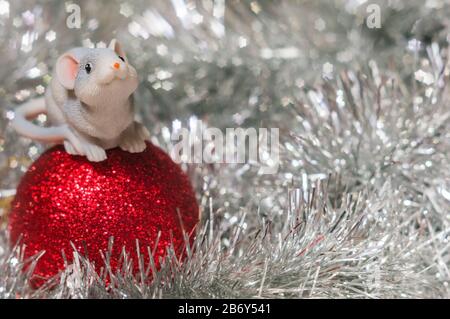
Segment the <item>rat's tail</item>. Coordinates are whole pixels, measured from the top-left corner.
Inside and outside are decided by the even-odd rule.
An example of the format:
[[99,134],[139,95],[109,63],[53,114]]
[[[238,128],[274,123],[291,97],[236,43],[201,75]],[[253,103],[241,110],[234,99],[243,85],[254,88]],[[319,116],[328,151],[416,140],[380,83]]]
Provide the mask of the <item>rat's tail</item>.
[[82,150],[82,146],[78,139],[70,129],[65,125],[50,127],[41,127],[32,123],[31,120],[35,118],[40,114],[46,113],[46,108],[45,99],[44,97],[31,100],[22,105],[15,110],[14,118],[11,123],[12,127],[20,134],[31,139],[43,142],[56,143],[61,143],[65,140],[69,140],[73,145],[74,148],[78,151]]
[[59,143],[63,141],[65,137],[65,133],[62,127],[41,127],[32,123],[31,120],[41,114],[46,113],[45,98],[40,98],[34,99],[27,102],[16,109],[13,121],[11,123],[12,127],[20,134],[31,139],[43,142]]

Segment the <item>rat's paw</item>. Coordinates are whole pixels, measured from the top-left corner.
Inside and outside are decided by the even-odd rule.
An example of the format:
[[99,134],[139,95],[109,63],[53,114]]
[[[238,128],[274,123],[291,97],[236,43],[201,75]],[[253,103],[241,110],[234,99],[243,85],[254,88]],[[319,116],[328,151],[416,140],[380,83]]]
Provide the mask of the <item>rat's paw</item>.
[[131,153],[139,153],[145,150],[146,146],[145,141],[140,139],[130,138],[123,138],[119,146],[122,150],[127,151]]
[[84,144],[83,147],[85,151],[85,155],[89,161],[94,162],[100,162],[107,159],[107,156],[105,150],[101,147],[94,144]]
[[71,155],[85,155],[77,151],[71,143],[67,141],[64,141],[64,147],[67,153]]
[[135,129],[137,134],[141,139],[145,141],[146,140],[150,140],[150,133],[145,126],[140,123],[136,122],[135,123]]
[[150,137],[148,130],[141,124],[135,121],[130,127],[123,132],[120,141],[119,146],[122,150],[127,151],[131,153],[138,153],[142,152],[146,149],[146,145],[145,140],[148,140]]
[[107,158],[105,150],[101,147],[91,143],[83,138],[73,131],[67,126],[63,127],[66,140],[64,141],[64,145],[66,152],[72,155],[82,155],[86,156],[89,161],[94,162],[99,162],[104,160]]

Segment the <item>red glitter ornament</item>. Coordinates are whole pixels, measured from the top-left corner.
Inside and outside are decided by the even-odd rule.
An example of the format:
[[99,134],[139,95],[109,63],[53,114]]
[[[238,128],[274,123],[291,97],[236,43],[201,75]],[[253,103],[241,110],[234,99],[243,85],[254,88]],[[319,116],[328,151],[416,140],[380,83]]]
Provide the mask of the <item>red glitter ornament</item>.
[[97,270],[104,266],[100,251],[107,252],[109,239],[113,236],[114,242],[110,263],[114,270],[119,264],[119,259],[123,246],[133,259],[134,269],[138,271],[136,245],[137,240],[146,266],[149,261],[148,248],[154,249],[157,244],[153,258],[158,268],[160,257],[164,256],[169,245],[173,244],[179,255],[184,248],[183,228],[192,240],[194,230],[199,218],[199,210],[191,184],[178,165],[173,162],[167,154],[149,142],[144,152],[132,154],[116,148],[107,151],[107,160],[100,162],[89,162],[85,157],[68,155],[62,146],[57,146],[50,149],[34,162],[22,179],[13,202],[9,226],[12,245],[22,236],[21,243],[26,245],[25,257],[32,256],[45,249],[45,253],[38,262],[34,272],[35,278],[49,278],[64,269],[63,250],[67,259],[71,261],[73,248],[71,242],[79,252],[88,257],[95,265]]

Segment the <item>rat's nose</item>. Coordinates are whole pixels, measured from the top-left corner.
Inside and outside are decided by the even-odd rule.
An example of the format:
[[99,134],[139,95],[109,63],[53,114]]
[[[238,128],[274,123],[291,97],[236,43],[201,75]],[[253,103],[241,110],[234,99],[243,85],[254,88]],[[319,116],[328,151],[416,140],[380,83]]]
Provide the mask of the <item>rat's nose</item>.
[[120,68],[120,64],[117,62],[113,64],[113,68],[117,70]]

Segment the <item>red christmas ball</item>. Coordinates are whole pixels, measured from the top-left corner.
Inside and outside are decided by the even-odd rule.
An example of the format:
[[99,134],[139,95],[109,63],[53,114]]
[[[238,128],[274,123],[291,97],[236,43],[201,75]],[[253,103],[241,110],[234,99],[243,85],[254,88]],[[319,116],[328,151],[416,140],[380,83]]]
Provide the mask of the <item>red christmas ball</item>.
[[108,252],[108,241],[113,237],[113,246],[110,264],[114,269],[121,264],[119,258],[124,246],[133,261],[134,271],[138,270],[136,241],[147,266],[149,261],[148,246],[154,251],[153,258],[158,268],[159,258],[164,256],[168,247],[173,243],[176,252],[182,255],[185,245],[183,231],[192,238],[199,216],[199,210],[192,187],[187,177],[165,152],[148,142],[145,152],[132,154],[116,148],[107,151],[107,160],[98,163],[90,162],[84,157],[68,155],[62,146],[53,147],[40,156],[32,165],[22,179],[17,189],[17,193],[12,205],[9,226],[11,243],[15,244],[20,239],[20,243],[26,245],[25,257],[30,257],[42,251],[46,251],[38,262],[34,272],[34,278],[40,282],[56,274],[64,268],[63,252],[70,263],[73,253],[72,243],[79,253],[87,257],[95,266],[97,271],[105,265],[100,252]]

